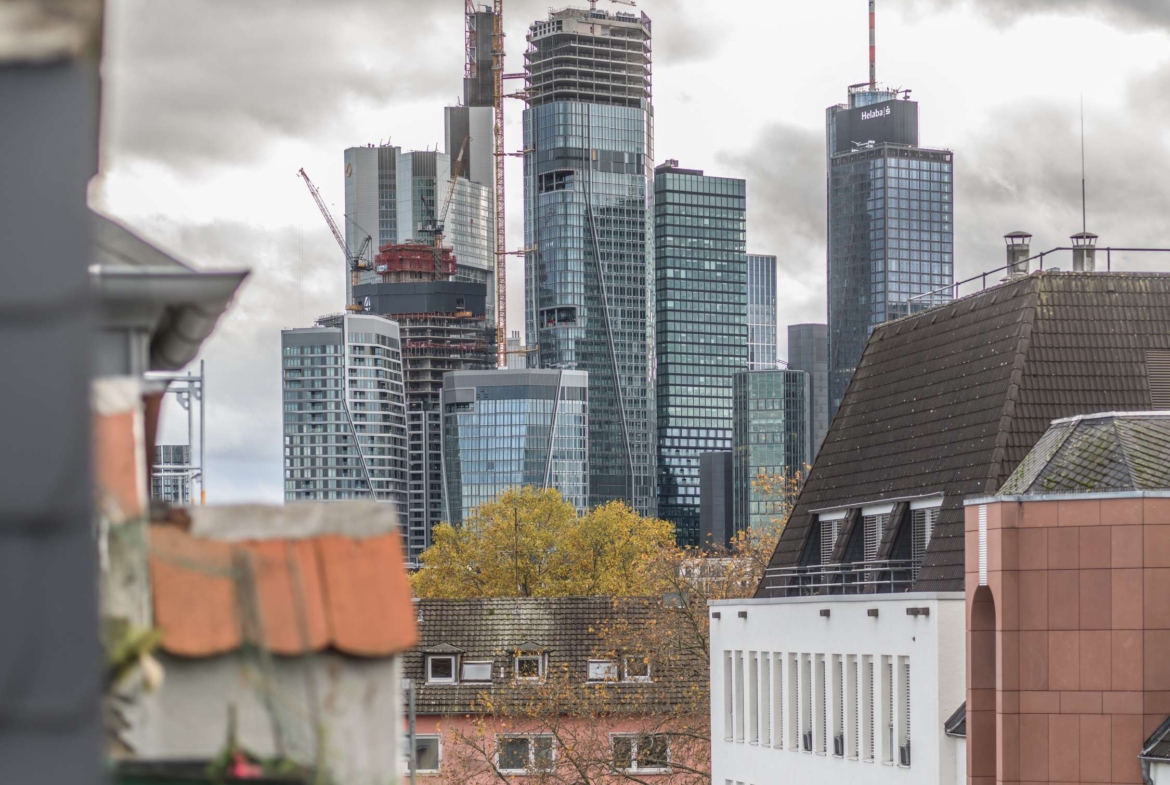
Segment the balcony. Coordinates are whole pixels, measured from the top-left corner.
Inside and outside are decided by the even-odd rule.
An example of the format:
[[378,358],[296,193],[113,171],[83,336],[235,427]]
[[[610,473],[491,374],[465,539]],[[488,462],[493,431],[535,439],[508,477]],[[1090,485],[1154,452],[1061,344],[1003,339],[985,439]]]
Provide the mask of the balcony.
[[920,560],[910,559],[852,562],[766,569],[763,583],[763,597],[796,597],[803,596],[881,594],[909,591],[915,579]]

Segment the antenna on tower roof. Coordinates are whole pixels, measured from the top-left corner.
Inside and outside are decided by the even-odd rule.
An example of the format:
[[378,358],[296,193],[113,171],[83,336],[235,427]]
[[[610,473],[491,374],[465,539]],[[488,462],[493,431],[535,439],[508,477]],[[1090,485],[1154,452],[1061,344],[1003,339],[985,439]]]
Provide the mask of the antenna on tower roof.
[[875,21],[875,6],[876,0],[869,0],[869,73],[870,89],[876,89],[876,44]]
[[1084,128],[1084,114],[1083,91],[1080,97],[1080,120],[1081,142],[1082,185],[1082,231],[1087,233],[1086,183],[1085,168],[1085,151]]

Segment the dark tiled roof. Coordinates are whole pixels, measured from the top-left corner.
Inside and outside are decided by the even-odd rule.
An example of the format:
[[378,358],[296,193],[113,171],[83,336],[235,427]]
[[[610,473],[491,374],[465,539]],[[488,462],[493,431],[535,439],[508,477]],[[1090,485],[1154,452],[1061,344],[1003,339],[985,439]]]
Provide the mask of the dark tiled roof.
[[1054,423],[999,490],[1000,496],[1037,495],[1052,493],[1163,490],[1170,489],[1170,413],[1109,413],[1061,420]]
[[946,735],[958,737],[966,737],[966,705],[965,702],[944,722],[944,731]]
[[[544,651],[549,674],[567,672],[570,682],[588,690],[600,686],[587,684],[588,660],[614,651],[614,642],[630,640],[621,630],[638,631],[663,619],[664,610],[660,599],[640,598],[570,597],[566,598],[509,598],[454,600],[430,599],[416,600],[420,645],[405,656],[404,675],[417,685],[416,702],[418,714],[482,713],[485,698],[499,706],[535,687],[513,680],[513,654],[530,650]],[[694,707],[696,696],[706,692],[707,665],[688,655],[673,661],[672,666],[665,666],[650,654],[653,680],[649,683],[613,682],[603,684],[608,711],[638,713]],[[463,662],[492,660],[492,682],[445,685],[426,684],[425,653],[458,649]]]
[[1163,722],[1144,743],[1139,757],[1145,759],[1161,760],[1170,761],[1170,717],[1167,717]]
[[1139,411],[1151,408],[1145,350],[1170,348],[1170,275],[1150,273],[1099,274],[1042,272],[1009,282],[932,310],[880,326],[873,333],[771,561],[773,567],[797,566],[812,542],[813,510],[898,498],[944,493],[945,499],[915,589],[935,591],[963,590],[963,497],[994,493],[1055,419],[1105,411]]

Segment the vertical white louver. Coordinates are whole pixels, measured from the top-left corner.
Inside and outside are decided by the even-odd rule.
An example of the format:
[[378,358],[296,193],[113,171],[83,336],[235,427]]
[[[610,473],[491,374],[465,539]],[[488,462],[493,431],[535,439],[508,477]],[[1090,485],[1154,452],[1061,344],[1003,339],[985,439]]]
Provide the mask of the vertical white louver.
[[840,520],[821,520],[821,558],[820,563],[824,565],[832,563],[832,556],[839,532]]
[[772,661],[773,654],[761,652],[760,671],[759,713],[760,731],[760,746],[770,746],[772,742],[771,706],[772,692],[771,683]]
[[773,744],[776,748],[783,749],[786,745],[784,733],[784,715],[785,711],[784,694],[784,655],[776,652],[773,656],[773,713],[774,717],[773,728]]
[[911,736],[911,682],[910,657],[903,657],[903,688],[902,701],[903,723],[903,744],[909,744]]
[[885,528],[888,524],[890,514],[867,515],[863,517],[864,557],[865,561],[875,561]]
[[984,503],[978,506],[978,570],[979,586],[988,586],[987,522],[987,507]]
[[922,560],[929,545],[939,512],[939,506],[920,509],[915,509],[911,511],[913,578],[917,580]]
[[819,702],[819,716],[816,731],[816,751],[823,754],[827,751],[827,729],[828,696],[826,667],[825,656],[818,654],[816,658],[816,679]]
[[757,652],[748,652],[748,672],[747,705],[748,742],[752,744],[758,744],[759,740],[759,656]]
[[835,712],[833,720],[833,755],[844,756],[845,699],[844,690],[845,685],[844,672],[844,665],[841,655],[833,655],[833,674],[835,699]]
[[894,762],[895,735],[894,730],[895,711],[893,682],[894,678],[894,670],[892,657],[884,655],[882,659],[883,675],[883,692],[882,715],[884,736],[883,741],[883,762]]
[[866,751],[865,760],[874,761],[876,748],[875,741],[875,708],[874,670],[873,659],[871,655],[865,655],[863,669],[864,685],[862,714],[863,718],[863,727],[865,738],[863,747]]
[[852,661],[853,678],[852,683],[852,695],[854,707],[853,726],[853,742],[851,755],[860,761],[861,753],[861,699],[862,687],[860,677],[860,666],[857,658],[853,656]]
[[733,656],[731,651],[724,650],[724,740],[731,741],[734,737],[734,703],[733,699],[734,691]]

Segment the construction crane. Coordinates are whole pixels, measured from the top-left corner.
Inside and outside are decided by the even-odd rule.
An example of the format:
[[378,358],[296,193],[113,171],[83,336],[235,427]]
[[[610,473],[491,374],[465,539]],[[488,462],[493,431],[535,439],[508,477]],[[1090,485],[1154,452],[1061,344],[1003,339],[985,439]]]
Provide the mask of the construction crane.
[[[636,2],[633,0],[607,0],[610,2],[629,6],[636,7]],[[592,11],[596,10],[596,5],[599,0],[589,0],[590,10]]]
[[[470,137],[469,135],[464,138],[451,169],[451,174],[446,196],[437,216],[433,206],[431,206],[432,221],[423,227],[423,232],[430,236],[434,250],[434,270],[436,277],[441,276],[442,272],[441,258],[445,224],[445,219],[453,199],[459,172]],[[423,196],[424,206],[427,200]]]
[[[351,253],[336,223],[320,195],[319,191],[303,168],[297,172],[304,181],[318,208],[324,218],[343,253],[350,276],[350,294],[352,299],[354,288],[360,283],[359,272],[371,269],[370,263],[364,259],[367,250],[372,242],[372,237],[367,235],[356,253]],[[354,311],[360,311],[362,307],[353,302],[348,302],[345,310]]]
[[493,72],[493,106],[494,110],[493,139],[495,202],[494,206],[496,262],[495,266],[496,300],[495,307],[496,319],[497,367],[507,368],[506,341],[507,307],[505,225],[505,198],[503,88],[505,48],[503,22],[503,0],[493,0],[492,60]]

